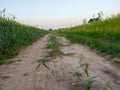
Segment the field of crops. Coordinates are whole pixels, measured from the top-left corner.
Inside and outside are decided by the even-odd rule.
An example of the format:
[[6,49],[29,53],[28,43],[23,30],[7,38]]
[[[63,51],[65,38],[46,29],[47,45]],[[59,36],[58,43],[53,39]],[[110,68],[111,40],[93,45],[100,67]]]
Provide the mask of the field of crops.
[[19,50],[25,46],[32,44],[33,42],[47,33],[45,30],[41,30],[37,28],[30,26],[24,25],[12,20],[8,19],[7,19],[0,17],[0,64],[5,62],[7,60],[5,59],[11,58],[15,55],[18,54]]
[[69,28],[61,30],[57,30],[57,32],[61,34],[67,38],[73,43],[82,43],[80,44],[86,45],[92,48],[92,49],[96,49],[98,52],[103,53],[109,55],[113,57],[120,57],[120,15],[117,15],[117,16],[107,19],[106,20],[93,23],[89,24],[82,25]]

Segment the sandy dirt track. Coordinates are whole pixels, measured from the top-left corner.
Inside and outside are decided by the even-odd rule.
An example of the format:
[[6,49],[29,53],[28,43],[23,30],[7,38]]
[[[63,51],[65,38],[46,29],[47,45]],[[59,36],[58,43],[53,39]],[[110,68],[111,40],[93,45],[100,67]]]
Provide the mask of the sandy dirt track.
[[[120,90],[120,66],[111,62],[111,61],[106,60],[105,58],[97,54],[91,50],[87,47],[79,44],[69,44],[69,41],[64,38],[62,38],[63,42],[66,45],[60,49],[65,53],[75,53],[75,55],[73,56],[68,56],[58,57],[50,62],[47,63],[48,67],[49,65],[50,70],[49,70],[45,67],[41,65],[38,69],[35,69],[38,64],[37,60],[38,61],[41,58],[45,56],[48,51],[45,46],[46,44],[48,35],[37,41],[32,45],[22,50],[21,51],[16,57],[12,59],[13,63],[5,65],[1,65],[0,68],[0,90],[87,90],[81,88],[72,86],[72,84],[75,80],[75,78],[72,73],[73,73],[76,71],[80,71],[81,69],[79,63],[81,59],[83,63],[86,63],[86,61],[89,65],[89,72],[91,77],[93,76],[97,76],[96,81],[94,84],[93,88],[90,90],[104,90],[105,87],[110,88],[107,90]],[[54,74],[53,76],[52,72],[53,70]],[[79,57],[82,56],[82,58]]]

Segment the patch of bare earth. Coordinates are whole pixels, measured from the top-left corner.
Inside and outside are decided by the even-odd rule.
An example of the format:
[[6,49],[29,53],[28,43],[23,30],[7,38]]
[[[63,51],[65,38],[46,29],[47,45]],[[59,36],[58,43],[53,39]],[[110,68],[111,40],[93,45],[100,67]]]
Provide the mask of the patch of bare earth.
[[[91,77],[93,76],[97,76],[96,81],[94,84],[93,88],[90,90],[104,90],[101,88],[107,87],[111,89],[109,90],[120,90],[120,70],[119,66],[115,65],[110,61],[106,61],[106,59],[98,55],[94,52],[93,52],[88,48],[84,46],[77,44],[73,44],[67,45],[61,48],[61,50],[65,53],[75,53],[75,55],[73,56],[68,56],[58,57],[55,59],[51,60],[51,62],[47,62],[47,64],[50,69],[49,71],[46,67],[45,68],[42,64],[38,69],[35,69],[38,64],[37,61],[38,60],[43,57],[45,56],[48,51],[45,47],[47,40],[47,34],[45,37],[40,40],[39,40],[32,45],[23,50],[21,50],[20,54],[13,59],[11,60],[16,61],[12,63],[7,65],[1,65],[0,68],[0,90],[86,90],[81,88],[72,86],[72,84],[75,80],[75,78],[72,74],[76,71],[80,71],[81,69],[79,63],[81,59],[83,63],[86,62],[89,64],[89,72]],[[64,44],[69,44],[68,40],[67,40],[64,38],[62,38]],[[81,57],[82,55],[82,59]]]

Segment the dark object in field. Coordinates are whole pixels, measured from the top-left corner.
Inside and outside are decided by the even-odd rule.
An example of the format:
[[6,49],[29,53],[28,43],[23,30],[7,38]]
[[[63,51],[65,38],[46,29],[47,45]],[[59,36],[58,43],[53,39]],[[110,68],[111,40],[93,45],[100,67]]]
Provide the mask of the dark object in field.
[[99,19],[101,18],[92,18],[87,22],[89,23],[93,23],[101,20]]

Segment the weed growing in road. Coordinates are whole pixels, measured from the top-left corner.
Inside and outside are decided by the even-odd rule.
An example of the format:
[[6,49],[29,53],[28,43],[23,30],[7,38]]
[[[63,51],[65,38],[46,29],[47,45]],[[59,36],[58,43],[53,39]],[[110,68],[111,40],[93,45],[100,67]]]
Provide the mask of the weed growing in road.
[[62,45],[63,47],[61,38],[56,35],[55,33],[51,33],[48,38],[48,42],[46,46],[49,50],[50,48],[50,51],[48,55],[49,57],[53,57],[56,58],[56,56],[60,56],[64,54],[60,49],[60,48]]
[[50,49],[49,55],[47,56],[56,58],[56,56],[74,56],[75,53],[66,53],[66,54],[60,50],[62,46],[64,46],[62,42],[61,36],[60,38],[55,32],[51,32],[51,33],[48,38],[48,43],[46,45],[47,48]]
[[77,87],[81,85],[80,78],[81,80],[82,75],[83,74],[78,71],[76,71],[76,73],[75,71],[73,75],[76,77],[76,80],[72,85]]
[[[50,69],[46,63],[51,61],[50,57],[52,57],[57,58],[55,57],[60,56],[64,54],[60,49],[60,48],[62,45],[62,43],[60,37],[58,37],[55,33],[51,33],[48,37],[48,41],[46,45],[47,49],[51,49],[50,50],[47,54],[48,55],[45,55],[42,59],[38,60],[38,64],[39,63],[37,67],[36,68],[36,69],[40,67],[40,65],[42,65],[46,67],[46,68],[50,70]],[[54,73],[52,70],[52,75]]]
[[43,58],[38,60],[38,64],[39,63],[37,67],[36,68],[36,69],[40,67],[40,65],[42,65],[46,67],[48,69],[50,69],[46,63],[46,62],[51,61],[45,57]]
[[85,86],[87,90],[90,90],[93,86],[93,85],[96,80],[94,79],[97,77],[93,77],[89,78],[89,76],[86,81],[86,82]]
[[[93,85],[96,80],[94,79],[97,77],[90,77],[89,70],[89,64],[87,63],[82,64],[81,60],[79,63],[82,69],[85,74],[86,75],[82,75],[84,74],[78,71],[73,74],[76,78],[75,84],[74,82],[72,85],[77,86],[81,86],[87,89],[88,90],[90,90],[93,86]],[[86,80],[84,81],[82,81],[82,77],[86,78]],[[82,58],[83,60],[83,55]]]
[[61,38],[56,35],[57,34],[52,32],[48,37],[48,42],[46,46],[48,49],[54,48],[58,48],[62,46],[63,46]]

